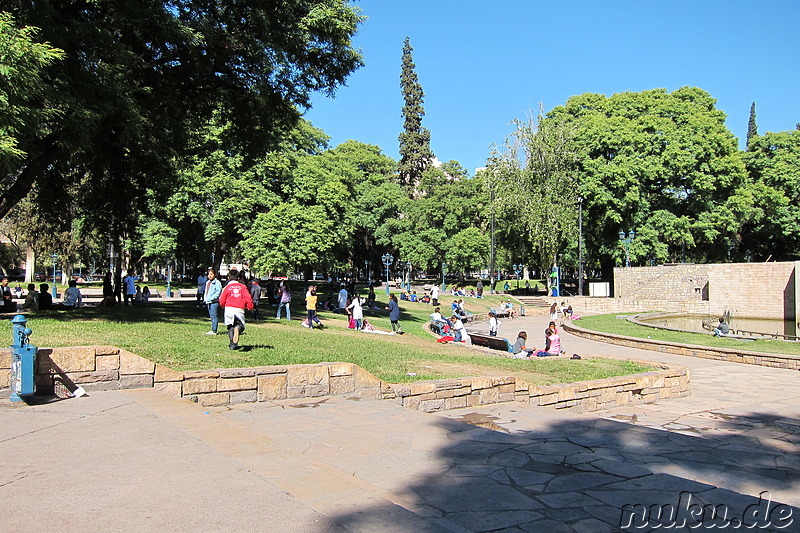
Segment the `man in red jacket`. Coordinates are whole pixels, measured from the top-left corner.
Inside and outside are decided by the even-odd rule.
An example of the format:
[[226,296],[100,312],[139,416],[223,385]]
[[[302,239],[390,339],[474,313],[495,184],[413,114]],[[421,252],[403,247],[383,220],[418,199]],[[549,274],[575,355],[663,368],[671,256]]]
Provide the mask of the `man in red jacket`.
[[219,303],[224,309],[224,322],[227,327],[230,342],[229,349],[234,350],[239,349],[238,342],[240,334],[245,329],[245,308],[250,310],[254,308],[252,298],[246,286],[238,281],[239,275],[238,270],[231,270],[228,275],[229,281],[223,290],[219,299]]

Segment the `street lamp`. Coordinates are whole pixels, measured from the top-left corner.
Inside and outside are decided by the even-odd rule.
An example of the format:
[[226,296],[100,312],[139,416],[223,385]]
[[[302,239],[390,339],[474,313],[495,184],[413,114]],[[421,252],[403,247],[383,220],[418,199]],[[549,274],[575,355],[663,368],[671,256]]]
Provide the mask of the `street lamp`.
[[622,246],[625,252],[625,265],[628,269],[631,266],[630,261],[629,248],[631,243],[635,238],[635,232],[632,230],[626,235],[625,231],[619,231],[619,238],[622,244]]
[[446,261],[441,263],[442,273],[442,282],[441,291],[444,292],[446,287],[446,281],[447,265]]
[[58,254],[52,254],[51,256],[53,263],[53,285],[51,291],[52,298],[55,299],[57,298],[56,275],[56,263],[58,258]]
[[371,274],[371,267],[372,261],[370,260],[366,260],[364,262],[365,264],[365,268],[367,272],[368,280],[368,285],[372,285]]
[[582,209],[583,197],[578,197],[579,205],[579,269],[578,292],[578,296],[583,296],[583,256],[582,233]]
[[516,283],[516,288],[519,289],[519,282],[520,274],[524,267],[524,265],[520,264],[513,264],[512,267],[516,275],[517,282]]
[[381,257],[382,261],[386,268],[386,294],[389,295],[389,267],[394,261],[394,257],[387,253]]

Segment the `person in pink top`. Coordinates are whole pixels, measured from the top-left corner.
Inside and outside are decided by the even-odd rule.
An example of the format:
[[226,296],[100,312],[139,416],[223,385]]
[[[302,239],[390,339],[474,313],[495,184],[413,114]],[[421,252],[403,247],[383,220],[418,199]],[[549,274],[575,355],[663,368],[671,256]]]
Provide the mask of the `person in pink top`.
[[537,357],[558,356],[561,352],[560,336],[549,328],[545,332],[546,337],[545,342],[545,349],[536,353]]
[[239,348],[238,343],[240,334],[245,329],[245,309],[252,310],[254,307],[253,301],[249,291],[246,286],[238,281],[239,275],[238,270],[231,270],[228,275],[229,281],[220,295],[219,302],[224,309],[224,322],[228,330],[229,340],[229,349],[234,350]]

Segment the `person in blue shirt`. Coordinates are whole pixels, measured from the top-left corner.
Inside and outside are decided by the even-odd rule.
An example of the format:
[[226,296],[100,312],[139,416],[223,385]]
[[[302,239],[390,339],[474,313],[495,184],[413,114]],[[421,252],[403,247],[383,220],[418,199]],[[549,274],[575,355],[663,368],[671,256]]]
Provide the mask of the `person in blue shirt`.
[[208,307],[209,316],[211,321],[211,330],[206,333],[208,335],[217,335],[218,323],[219,300],[222,290],[221,282],[217,279],[215,271],[213,269],[209,269],[208,274],[208,281],[207,281],[204,293],[204,302]]

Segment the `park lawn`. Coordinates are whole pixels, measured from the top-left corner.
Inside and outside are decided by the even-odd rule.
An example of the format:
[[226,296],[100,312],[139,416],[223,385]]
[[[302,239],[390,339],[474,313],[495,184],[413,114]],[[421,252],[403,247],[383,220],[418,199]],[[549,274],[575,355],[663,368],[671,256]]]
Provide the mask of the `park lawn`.
[[[483,375],[494,376],[514,375],[531,383],[541,385],[595,379],[646,371],[651,368],[625,361],[598,359],[569,360],[561,359],[518,360],[483,354],[451,344],[441,346],[425,329],[432,306],[420,303],[401,302],[401,323],[408,334],[391,336],[348,330],[344,316],[322,311],[318,313],[326,329],[311,331],[300,326],[304,317],[302,299],[295,297],[292,322],[274,319],[275,308],[262,303],[262,321],[249,323],[240,341],[241,350],[229,351],[227,335],[210,336],[203,334],[210,329],[205,309],[196,307],[194,301],[152,302],[134,307],[84,308],[71,312],[55,311],[29,316],[28,326],[32,328],[31,343],[41,347],[88,345],[111,345],[127,350],[177,370],[194,370],[343,361],[355,363],[385,381],[393,383]],[[484,301],[470,299],[466,307],[476,314],[496,305],[503,297],[494,295]],[[391,330],[386,311],[365,314],[377,330]],[[378,294],[378,304],[385,304],[385,294]]]
[[617,334],[631,337],[719,348],[739,349],[758,352],[794,355],[800,355],[800,343],[770,339],[748,340],[724,337],[717,337],[700,333],[682,332],[647,327],[636,324],[622,318],[617,318],[641,313],[613,314],[585,316],[575,320],[575,325],[588,330]]

